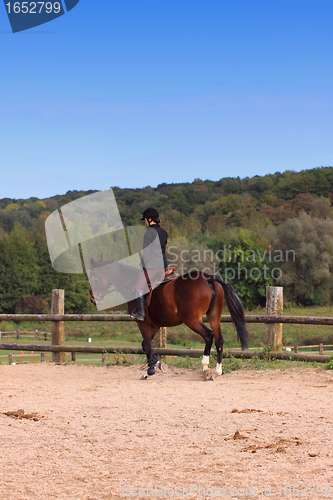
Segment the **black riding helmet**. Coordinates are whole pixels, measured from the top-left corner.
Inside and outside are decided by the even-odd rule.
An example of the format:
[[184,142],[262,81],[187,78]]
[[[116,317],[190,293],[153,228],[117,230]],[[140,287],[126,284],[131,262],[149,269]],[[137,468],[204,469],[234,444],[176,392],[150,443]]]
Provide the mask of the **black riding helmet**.
[[159,214],[157,210],[153,208],[147,208],[143,213],[143,217],[140,219],[143,220],[151,218],[154,221],[158,223],[160,222],[159,215]]

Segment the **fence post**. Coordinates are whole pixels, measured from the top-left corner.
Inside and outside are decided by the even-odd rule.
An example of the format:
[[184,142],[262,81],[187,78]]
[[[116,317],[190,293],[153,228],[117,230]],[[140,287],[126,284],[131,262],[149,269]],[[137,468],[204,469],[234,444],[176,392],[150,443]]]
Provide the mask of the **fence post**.
[[42,351],[41,354],[41,362],[44,362],[45,360],[45,352]]
[[[266,289],[266,315],[283,315],[283,287],[279,287],[267,286]],[[282,351],[282,323],[273,323],[267,324],[266,322],[265,326],[266,342],[270,347],[272,351]]]
[[323,355],[323,343],[319,343],[319,354],[322,355]]
[[12,365],[13,361],[12,360],[12,353],[9,353],[8,355],[9,361],[9,365]]
[[[65,345],[65,338],[64,321],[51,321],[52,345]],[[64,290],[58,289],[52,290],[51,314],[64,314]],[[66,358],[66,352],[52,352],[52,361],[56,363],[60,363],[65,362]]]

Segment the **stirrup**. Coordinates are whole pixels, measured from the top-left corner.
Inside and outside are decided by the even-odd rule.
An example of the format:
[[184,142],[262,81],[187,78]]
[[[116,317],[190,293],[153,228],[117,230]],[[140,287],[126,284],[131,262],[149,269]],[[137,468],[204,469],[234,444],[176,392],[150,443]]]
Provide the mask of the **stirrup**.
[[135,318],[135,316],[138,312],[137,308],[134,308],[130,314],[131,319],[132,318]]
[[139,310],[138,312],[137,312],[133,314],[132,312],[131,317],[134,319],[140,321],[144,321],[145,317],[144,314],[140,314]]

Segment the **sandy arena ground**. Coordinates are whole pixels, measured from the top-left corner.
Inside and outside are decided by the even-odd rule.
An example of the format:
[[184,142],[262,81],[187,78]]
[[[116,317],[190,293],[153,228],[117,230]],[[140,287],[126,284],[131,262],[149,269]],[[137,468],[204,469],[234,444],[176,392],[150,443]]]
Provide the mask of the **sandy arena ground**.
[[[213,382],[202,381],[200,372],[173,369],[166,375],[159,373],[148,381],[138,380],[142,373],[140,367],[57,366],[51,363],[0,366],[0,423],[1,435],[0,500],[62,499],[99,500],[127,498],[219,498],[232,499],[255,498],[333,498],[332,400],[333,386],[333,372],[313,369],[256,372],[240,371],[228,374]],[[14,410],[20,418],[4,414]]]

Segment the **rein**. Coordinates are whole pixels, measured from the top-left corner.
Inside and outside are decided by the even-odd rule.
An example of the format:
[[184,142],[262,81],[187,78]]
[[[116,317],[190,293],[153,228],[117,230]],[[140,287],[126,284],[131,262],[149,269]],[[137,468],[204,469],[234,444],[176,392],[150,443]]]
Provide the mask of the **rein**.
[[[135,280],[137,278],[133,278],[126,283],[122,285],[120,285],[114,288],[113,290],[107,291],[103,297],[103,298],[107,295],[117,291],[123,288]],[[91,272],[91,274],[94,273],[94,275],[93,276],[95,281],[99,281],[98,278],[95,277],[95,274],[98,270],[98,268],[94,268]],[[115,286],[102,272],[103,275],[110,285]],[[92,294],[94,291],[99,289],[96,286],[93,290],[91,287]]]
[[[109,287],[110,285],[114,286],[114,290],[106,291],[102,297],[103,292],[99,290],[98,286],[90,287],[91,293],[95,301],[94,295],[94,291],[97,291],[99,296],[99,300],[103,300],[107,295],[125,288],[125,287],[133,282],[138,279],[138,275],[127,282],[121,285],[115,286],[109,278],[97,267],[96,267],[91,270],[91,275],[94,279],[94,285],[95,285],[95,281],[99,281],[99,278],[96,277],[96,273],[100,272],[107,282]],[[147,269],[143,268],[144,273],[147,281],[148,287],[149,288],[147,302],[147,306],[149,306],[153,289],[148,275]],[[165,273],[165,277],[169,275],[175,273],[179,277],[176,267],[171,267],[168,273]],[[157,283],[160,284],[164,282],[164,279]]]

